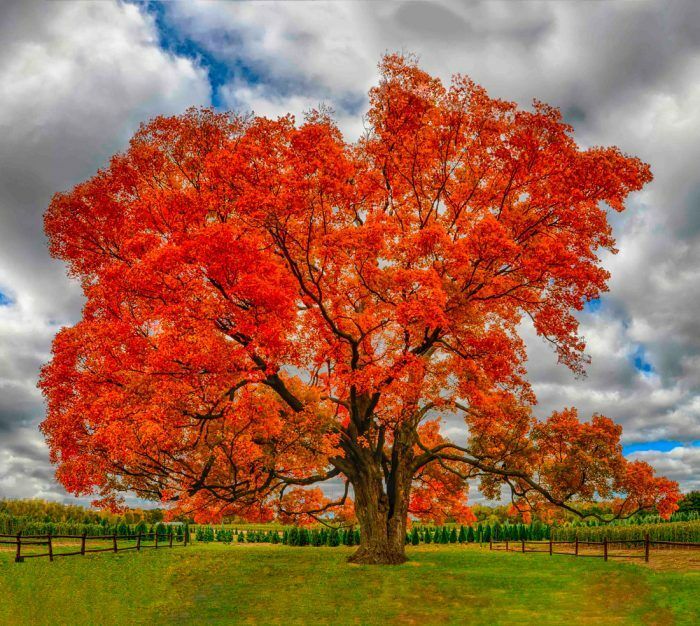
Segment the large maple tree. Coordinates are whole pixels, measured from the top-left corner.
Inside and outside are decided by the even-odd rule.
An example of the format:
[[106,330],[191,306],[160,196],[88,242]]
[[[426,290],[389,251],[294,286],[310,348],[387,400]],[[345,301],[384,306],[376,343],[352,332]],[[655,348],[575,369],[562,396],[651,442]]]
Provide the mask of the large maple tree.
[[[231,513],[257,519],[311,520],[338,510],[337,520],[349,515],[350,494],[361,529],[361,545],[352,560],[368,563],[402,563],[408,518],[468,520],[467,480],[478,479],[483,493],[496,497],[509,488],[514,508],[526,516],[537,507],[563,507],[573,511],[597,497],[614,500],[614,517],[654,507],[666,516],[676,508],[677,485],[622,457],[619,427],[602,415],[582,422],[572,408],[538,420],[525,369],[526,352],[519,331],[524,320],[552,345],[563,365],[580,372],[586,359],[574,312],[606,289],[607,274],[597,255],[615,247],[606,211],[623,209],[624,199],[651,179],[649,166],[612,148],[579,149],[557,110],[537,101],[530,111],[488,96],[483,88],[458,75],[448,88],[403,55],[384,56],[380,82],[371,91],[366,133],[355,143],[346,143],[327,112],[311,112],[300,125],[290,116],[275,120],[203,110],[153,120],[138,131],[127,149],[89,180],[54,198],[44,218],[53,256],[67,261],[72,275],[80,279],[87,300],[80,323],[59,332],[40,381],[49,409],[43,425],[60,481],[74,494],[98,494],[107,505],[127,490],[205,519]],[[444,417],[464,419],[466,436],[457,442],[444,435]],[[333,500],[312,484],[333,478],[345,494]]]

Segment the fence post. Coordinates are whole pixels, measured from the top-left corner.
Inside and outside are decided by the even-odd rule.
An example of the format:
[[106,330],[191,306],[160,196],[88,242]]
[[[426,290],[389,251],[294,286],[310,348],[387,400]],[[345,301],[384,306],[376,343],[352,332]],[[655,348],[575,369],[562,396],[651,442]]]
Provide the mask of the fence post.
[[21,551],[21,539],[22,531],[17,532],[16,541],[17,541],[16,548],[16,553],[15,562],[22,562]]
[[86,532],[83,532],[81,539],[81,555],[85,555],[86,543]]
[[608,546],[607,537],[604,537],[603,543],[604,551],[604,560],[607,561],[608,559]]
[[117,537],[116,533],[113,533],[112,540],[113,538],[113,552],[117,553]]
[[173,534],[171,533],[169,537],[169,547],[172,548],[173,544]]
[[553,540],[551,535],[550,533],[549,544],[549,555],[552,556],[553,552]]
[[579,542],[578,535],[576,535],[575,540],[575,556],[578,556],[579,552]]
[[158,547],[158,535],[157,531],[155,532],[154,533],[155,549],[159,548]]
[[525,540],[523,539],[521,539],[522,547],[522,553],[526,552],[525,551]]
[[645,536],[645,562],[649,562],[650,548],[650,539],[648,531]]
[[509,542],[507,538],[506,537],[505,544],[505,548],[507,552],[509,549]]
[[141,543],[141,538],[142,534],[140,531],[137,536],[137,542],[136,547],[137,551],[140,551]]
[[491,538],[490,538],[489,542],[490,548],[490,550],[493,550],[493,542]]
[[51,533],[50,531],[47,535],[48,547],[48,552],[50,561],[53,561],[53,550]]

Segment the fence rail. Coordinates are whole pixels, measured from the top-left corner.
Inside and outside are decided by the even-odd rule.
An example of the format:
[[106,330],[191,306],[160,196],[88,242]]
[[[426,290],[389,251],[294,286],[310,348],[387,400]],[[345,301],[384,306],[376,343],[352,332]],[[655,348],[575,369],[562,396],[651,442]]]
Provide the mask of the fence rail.
[[[150,548],[186,546],[189,544],[187,531],[180,539],[173,534],[151,533],[143,533],[123,535],[84,535],[24,535],[20,532],[15,535],[6,535],[0,534],[0,544],[16,546],[15,562],[22,562],[28,558],[48,557],[51,562],[56,557],[83,555],[88,553],[107,552],[115,553],[130,550],[138,551]],[[54,552],[54,541],[63,539],[80,539],[80,549],[69,552]],[[48,551],[37,553],[22,553],[22,548],[26,546],[46,546]],[[107,547],[93,548],[86,545],[87,541],[108,541],[112,544]],[[125,546],[119,546],[119,540],[137,541],[135,545]],[[143,542],[153,540],[152,544]]]
[[[550,539],[546,541],[520,540],[489,541],[489,550],[501,550],[525,553],[526,552],[547,552],[551,555],[565,555],[569,556],[602,558],[606,561],[610,558],[639,558],[649,562],[652,547],[663,548],[700,549],[700,543],[680,542],[656,540],[650,540],[648,533],[645,539],[629,540],[612,540],[604,539],[600,542],[579,540],[578,538],[571,540],[556,540]],[[610,554],[609,549],[614,548],[629,549],[643,544],[643,554]],[[602,554],[580,553],[580,546],[597,546],[602,548]],[[557,551],[555,546],[573,546],[573,551]]]

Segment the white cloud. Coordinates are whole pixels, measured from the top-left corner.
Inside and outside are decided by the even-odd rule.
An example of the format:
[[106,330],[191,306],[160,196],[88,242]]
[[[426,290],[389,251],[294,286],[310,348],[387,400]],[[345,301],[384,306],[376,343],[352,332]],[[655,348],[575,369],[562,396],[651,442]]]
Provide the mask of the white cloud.
[[[252,85],[238,81],[224,86],[221,91],[221,97],[227,108],[239,111],[251,112],[258,116],[274,118],[290,114],[294,115],[296,120],[302,120],[305,113],[313,109],[318,109],[320,105],[332,105],[332,100],[299,94],[284,95],[274,92],[262,85]],[[335,112],[334,118],[345,137],[359,137],[364,129],[362,118],[358,115],[354,115],[342,110]]]
[[378,56],[376,44],[381,36],[375,16],[385,14],[388,10],[380,5],[361,7],[351,2],[217,3],[197,2],[193,3],[173,3],[167,7],[171,18],[179,30],[199,42],[217,57],[237,60],[286,91],[302,93],[312,90],[331,92],[335,95],[363,95],[371,85]]
[[667,452],[651,451],[642,451],[631,454],[630,458],[646,461],[655,467],[659,473],[679,482],[685,491],[700,490],[700,447],[680,446],[674,448]]
[[53,193],[66,189],[95,172],[116,151],[121,149],[141,121],[156,114],[180,112],[190,105],[209,102],[209,86],[205,73],[186,59],[173,57],[159,48],[154,22],[131,4],[57,2],[4,4],[0,18],[0,127],[3,137],[0,146],[0,291],[10,297],[11,303],[0,307],[0,497],[26,495],[60,498],[63,493],[53,480],[46,447],[37,428],[43,413],[41,398],[35,386],[40,365],[48,359],[51,339],[60,325],[76,321],[82,302],[78,286],[66,279],[62,264],[50,261],[42,231],[42,214]]

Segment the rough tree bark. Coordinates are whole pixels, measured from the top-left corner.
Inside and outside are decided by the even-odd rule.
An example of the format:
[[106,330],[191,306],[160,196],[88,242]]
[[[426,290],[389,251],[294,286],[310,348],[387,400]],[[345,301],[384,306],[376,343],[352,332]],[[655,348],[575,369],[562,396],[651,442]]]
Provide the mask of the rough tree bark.
[[390,459],[383,450],[376,451],[366,450],[361,456],[361,461],[350,478],[355,494],[355,511],[360,524],[361,536],[359,549],[350,557],[349,562],[361,564],[399,564],[406,561],[405,550],[405,539],[411,486],[414,472],[413,463],[413,444],[417,435],[414,428],[403,427],[396,432]]

